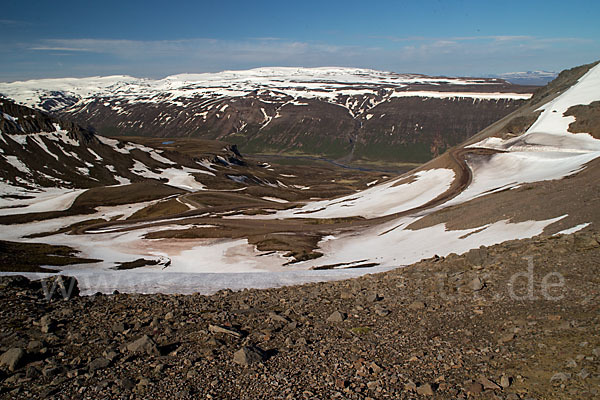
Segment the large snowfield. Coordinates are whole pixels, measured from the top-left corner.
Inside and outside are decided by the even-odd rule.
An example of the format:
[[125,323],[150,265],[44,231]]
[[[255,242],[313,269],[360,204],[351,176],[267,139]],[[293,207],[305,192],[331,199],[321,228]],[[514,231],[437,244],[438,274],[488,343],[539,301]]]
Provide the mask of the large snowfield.
[[[102,291],[184,293],[196,292],[210,293],[223,288],[240,289],[253,287],[260,288],[346,278],[400,267],[434,255],[459,254],[482,245],[491,245],[508,240],[530,237],[541,233],[545,227],[567,216],[545,220],[514,223],[505,220],[466,230],[449,230],[442,224],[418,230],[407,229],[408,225],[436,210],[461,203],[494,191],[513,188],[525,183],[556,179],[579,172],[590,161],[600,156],[600,141],[585,133],[572,134],[567,129],[575,118],[562,115],[570,106],[600,101],[600,64],[581,78],[578,83],[540,109],[541,113],[537,120],[524,135],[510,139],[489,138],[469,146],[505,151],[490,157],[488,161],[469,164],[474,177],[466,190],[447,202],[428,210],[406,215],[360,230],[326,236],[319,245],[324,257],[283,267],[287,259],[280,252],[264,255],[245,240],[147,240],[142,237],[154,228],[139,229],[118,234],[109,232],[80,235],[54,235],[38,239],[22,239],[29,233],[58,229],[83,219],[131,214],[148,203],[99,209],[96,215],[81,217],[70,217],[3,227],[0,231],[0,239],[71,245],[81,251],[83,257],[105,259],[104,263],[67,267],[61,274],[77,276],[84,294]],[[271,218],[330,218],[359,216],[370,218],[387,216],[423,205],[446,191],[455,177],[453,170],[440,168],[422,171],[409,176],[374,185],[364,191],[338,199],[312,202],[299,209],[283,211],[267,216],[253,216],[255,220]],[[168,85],[174,89],[188,87],[191,82],[203,81],[203,87],[192,90],[206,90],[213,81],[215,89],[223,79],[233,82],[274,82],[281,72],[293,82],[302,82],[307,87],[313,84],[309,69],[260,69],[251,73],[227,72],[219,74],[181,75],[158,81],[139,80],[128,77],[97,78],[86,80],[39,80],[19,101],[35,102],[34,86],[48,90],[70,84],[74,93],[81,97],[98,88],[132,82],[141,90],[152,91],[154,87]],[[424,79],[418,76],[363,75],[363,70],[330,69],[324,71],[338,82],[355,82],[359,79],[374,80],[400,86],[407,81]],[[78,192],[47,191],[34,204],[24,203],[27,211],[67,208]],[[143,258],[171,259],[171,264],[125,271],[111,270],[115,263]],[[164,170],[174,184],[183,188],[202,189],[188,181],[185,170]],[[376,267],[347,269],[311,270],[312,267],[338,264],[342,267],[359,265],[365,263],[377,263]],[[0,209],[0,214],[10,214],[23,208]],[[321,87],[330,83],[313,82]]]

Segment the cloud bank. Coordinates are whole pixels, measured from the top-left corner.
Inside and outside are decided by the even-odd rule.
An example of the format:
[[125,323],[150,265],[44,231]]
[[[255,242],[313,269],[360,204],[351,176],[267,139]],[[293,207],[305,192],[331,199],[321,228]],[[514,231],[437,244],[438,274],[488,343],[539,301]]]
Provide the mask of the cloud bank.
[[277,38],[252,38],[241,40],[227,40],[206,38],[144,41],[137,40],[69,39],[46,39],[31,43],[0,44],[0,54],[9,65],[4,72],[0,72],[0,80],[27,79],[37,77],[125,74],[157,78],[176,73],[193,72],[211,72],[229,69],[243,69],[264,66],[351,66],[403,72],[455,75],[480,75],[534,69],[559,70],[572,65],[593,61],[587,58],[590,48],[600,50],[599,41],[577,38],[550,38],[516,35],[499,35],[495,36],[449,37],[372,37],[345,45],[285,40]]

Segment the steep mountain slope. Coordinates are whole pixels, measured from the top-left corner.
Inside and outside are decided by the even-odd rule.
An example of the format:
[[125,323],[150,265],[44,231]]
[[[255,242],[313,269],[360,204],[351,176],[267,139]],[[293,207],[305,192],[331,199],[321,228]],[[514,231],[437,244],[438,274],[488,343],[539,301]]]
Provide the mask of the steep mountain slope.
[[442,153],[515,109],[532,95],[533,88],[509,84],[499,79],[450,78],[390,73],[361,69],[339,68],[262,68],[248,71],[231,71],[215,74],[177,75],[154,81],[123,76],[76,79],[54,79],[0,84],[0,92],[24,104],[67,117],[104,135],[138,135],[165,137],[196,137],[222,140],[239,145],[244,153],[271,153],[306,154],[351,160],[382,160],[398,162],[424,162]]
[[[194,183],[193,174],[215,175],[209,170],[211,159],[196,157],[184,157],[179,153],[167,152],[136,144],[110,139],[96,135],[71,122],[54,118],[44,113],[20,106],[7,99],[0,99],[0,161],[2,181],[16,186],[27,187],[54,187],[85,188],[151,180],[165,181],[175,186],[197,189],[203,187],[200,182]],[[229,163],[228,158],[238,163],[243,163],[234,149],[230,147],[223,150],[219,149],[224,162]],[[217,159],[217,154],[210,154],[213,159]]]

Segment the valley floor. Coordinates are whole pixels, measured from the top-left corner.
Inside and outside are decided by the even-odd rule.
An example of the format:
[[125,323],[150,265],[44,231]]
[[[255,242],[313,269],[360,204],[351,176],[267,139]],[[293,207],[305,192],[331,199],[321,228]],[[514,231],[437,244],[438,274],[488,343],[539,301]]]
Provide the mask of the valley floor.
[[405,268],[348,280],[262,290],[222,291],[210,296],[118,294],[74,297],[65,302],[57,290],[54,301],[46,301],[41,283],[15,277],[1,277],[0,344],[2,366],[0,396],[7,399],[53,398],[62,399],[106,398],[325,399],[475,398],[498,399],[591,399],[600,397],[600,263],[600,233],[587,230],[569,235],[511,241],[459,255],[427,259]]

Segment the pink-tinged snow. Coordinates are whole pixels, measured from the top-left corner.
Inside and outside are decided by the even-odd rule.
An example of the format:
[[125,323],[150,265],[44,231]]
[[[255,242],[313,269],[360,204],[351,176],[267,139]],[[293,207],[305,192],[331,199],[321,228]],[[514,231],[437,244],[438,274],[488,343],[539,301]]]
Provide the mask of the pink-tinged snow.
[[509,240],[527,238],[540,234],[545,227],[565,217],[567,215],[543,221],[529,221],[517,223],[511,223],[505,220],[471,229],[459,230],[446,230],[445,223],[418,230],[410,230],[405,228],[420,217],[413,217],[404,218],[379,226],[355,233],[342,235],[333,240],[328,240],[320,243],[320,248],[326,255],[311,262],[311,265],[327,265],[345,263],[355,263],[359,260],[378,263],[383,267],[407,265],[435,255],[445,256],[451,253],[461,254],[469,250],[483,245],[488,246]]
[[[198,241],[142,240],[140,235],[150,230],[110,234],[74,236],[58,235],[44,238],[46,243],[71,245],[81,250],[83,256],[104,258],[108,261],[100,264],[78,265],[66,267],[60,274],[76,276],[84,295],[111,291],[150,293],[212,293],[221,289],[265,288],[319,281],[338,280],[393,269],[437,254],[442,256],[453,252],[460,253],[484,245],[490,245],[507,240],[529,237],[540,233],[544,227],[564,217],[543,221],[531,221],[514,224],[504,221],[473,229],[447,232],[442,224],[418,231],[410,231],[401,229],[415,219],[408,218],[356,234],[337,237],[330,236],[320,243],[327,255],[319,259],[284,267],[282,263],[287,260],[278,253],[263,255],[244,240],[204,240]],[[109,269],[116,262],[131,261],[141,257],[159,260],[161,265],[126,271],[116,271]],[[373,262],[382,264],[372,268],[341,269],[317,271],[308,269],[312,266],[343,263],[347,266],[356,266],[366,262]],[[165,261],[171,259],[171,265],[165,268]],[[29,274],[40,278],[46,274]]]
[[186,167],[182,167],[182,169],[173,168],[169,168],[162,171],[160,175],[163,178],[167,178],[169,185],[192,191],[205,190],[206,188],[203,184],[197,181],[192,174],[197,173],[214,175],[212,173],[205,171],[190,168]]
[[372,186],[365,190],[336,199],[312,202],[300,208],[280,211],[272,215],[255,217],[258,219],[293,218],[335,218],[357,216],[368,218],[374,218],[405,211],[424,204],[442,194],[449,188],[454,178],[454,172],[449,169],[433,169],[417,172],[413,175],[414,181],[397,185],[401,178]]
[[68,209],[79,195],[86,191],[81,189],[46,188],[34,190],[27,190],[23,188],[13,186],[0,181],[0,195],[15,195],[33,197],[29,199],[17,199],[5,197],[0,198],[0,215],[9,215],[38,212],[51,211],[59,211]]
[[0,157],[4,157],[9,164],[19,171],[27,175],[31,175],[31,172],[27,165],[22,162],[18,157],[12,155],[8,156],[4,155],[0,155]]

